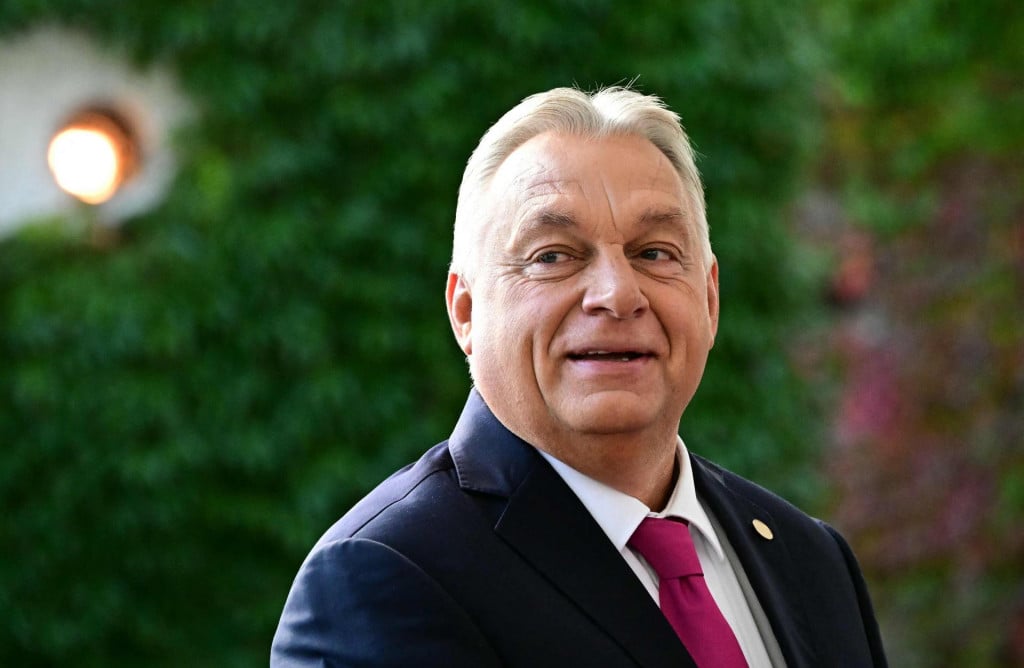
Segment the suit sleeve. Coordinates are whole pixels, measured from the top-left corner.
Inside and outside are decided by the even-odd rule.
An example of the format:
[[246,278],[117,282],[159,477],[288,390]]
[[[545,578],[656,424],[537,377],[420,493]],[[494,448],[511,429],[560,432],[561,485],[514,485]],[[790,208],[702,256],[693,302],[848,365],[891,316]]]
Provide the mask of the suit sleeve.
[[500,661],[468,614],[428,575],[404,556],[384,544],[362,539],[348,539],[318,546],[302,566],[289,594],[271,649],[270,668],[315,668],[361,666],[373,667],[398,666],[499,666]]
[[842,554],[855,589],[864,628],[867,638],[873,665],[878,668],[884,668],[888,666],[878,625],[865,581],[854,554],[845,539],[832,527],[825,523],[820,523],[828,531],[836,542]]

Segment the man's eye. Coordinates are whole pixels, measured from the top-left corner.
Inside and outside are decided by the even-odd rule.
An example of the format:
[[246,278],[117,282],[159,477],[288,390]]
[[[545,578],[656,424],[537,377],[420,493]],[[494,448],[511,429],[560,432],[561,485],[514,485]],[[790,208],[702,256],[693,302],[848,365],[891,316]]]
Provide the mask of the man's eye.
[[555,263],[564,257],[564,253],[553,251],[548,251],[538,255],[536,258],[536,262],[540,263],[549,264]]
[[671,254],[663,249],[655,248],[648,248],[650,249],[645,249],[638,254],[643,259],[653,261],[666,260],[671,259]]

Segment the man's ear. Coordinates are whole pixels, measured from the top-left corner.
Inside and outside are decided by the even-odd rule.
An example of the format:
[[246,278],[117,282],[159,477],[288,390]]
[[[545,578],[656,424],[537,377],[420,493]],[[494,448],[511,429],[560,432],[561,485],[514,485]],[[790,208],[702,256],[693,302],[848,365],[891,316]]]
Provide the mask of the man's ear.
[[717,332],[718,327],[720,306],[719,297],[719,272],[717,258],[712,255],[712,263],[707,276],[707,296],[711,330],[711,341],[713,345]]
[[472,298],[470,285],[462,275],[449,272],[446,291],[446,301],[448,314],[454,335],[460,347],[467,356],[472,354],[471,328],[472,324]]

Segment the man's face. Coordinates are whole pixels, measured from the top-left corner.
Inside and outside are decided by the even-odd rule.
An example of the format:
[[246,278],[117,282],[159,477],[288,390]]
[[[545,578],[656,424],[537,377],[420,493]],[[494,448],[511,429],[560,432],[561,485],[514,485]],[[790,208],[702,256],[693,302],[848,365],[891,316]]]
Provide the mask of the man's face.
[[635,136],[592,139],[546,132],[522,145],[500,166],[482,200],[477,252],[467,276],[450,275],[447,297],[455,335],[469,359],[476,387],[499,419],[516,434],[572,465],[593,454],[574,451],[582,436],[618,435],[673,439],[683,411],[697,389],[716,332],[718,311],[717,265],[706,266],[683,183],[665,156],[651,142]]

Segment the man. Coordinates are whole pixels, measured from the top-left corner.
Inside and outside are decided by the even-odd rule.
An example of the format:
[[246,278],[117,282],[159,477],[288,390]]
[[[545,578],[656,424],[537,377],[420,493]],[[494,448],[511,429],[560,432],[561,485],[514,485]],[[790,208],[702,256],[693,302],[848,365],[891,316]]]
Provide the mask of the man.
[[381,484],[327,532],[304,562],[288,598],[272,648],[272,666],[885,666],[877,625],[856,560],[839,534],[768,492],[689,453],[677,434],[681,417],[697,388],[719,324],[718,267],[708,239],[701,183],[679,118],[655,98],[618,88],[591,94],[558,88],[524,100],[489,129],[469,161],[460,190],[446,300],[455,339],[468,357],[474,388],[451,438]]

